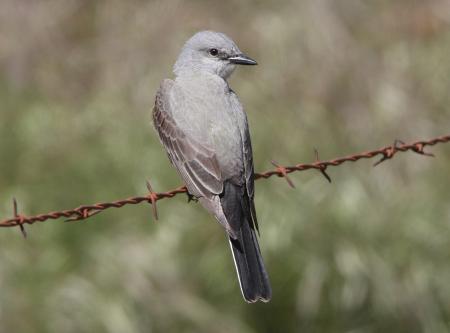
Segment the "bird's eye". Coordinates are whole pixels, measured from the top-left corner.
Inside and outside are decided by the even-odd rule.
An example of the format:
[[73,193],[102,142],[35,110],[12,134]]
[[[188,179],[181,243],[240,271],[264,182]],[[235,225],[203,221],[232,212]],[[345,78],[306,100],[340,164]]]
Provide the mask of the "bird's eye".
[[216,48],[213,48],[209,50],[209,54],[212,56],[217,56],[219,52],[218,51]]

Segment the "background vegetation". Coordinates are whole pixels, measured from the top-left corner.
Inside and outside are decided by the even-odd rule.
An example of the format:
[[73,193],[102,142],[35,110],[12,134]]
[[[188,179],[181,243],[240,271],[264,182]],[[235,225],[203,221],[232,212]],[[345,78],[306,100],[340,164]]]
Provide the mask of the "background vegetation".
[[[155,92],[163,78],[172,77],[171,68],[184,41],[198,30],[211,29],[228,33],[260,66],[238,69],[231,81],[247,111],[252,132],[256,170],[269,169],[272,158],[284,164],[313,161],[314,146],[325,159],[391,144],[395,138],[407,141],[445,134],[449,132],[450,78],[450,3],[444,0],[418,1],[303,0],[273,1],[175,1],[2,0],[0,8],[0,218],[11,216],[11,197],[18,197],[22,213],[32,214],[146,193],[145,179],[150,179],[156,190],[164,191],[180,184],[152,128],[150,118]],[[256,182],[256,201],[261,230],[261,245],[273,286],[273,300],[267,304],[247,305],[241,298],[224,230],[196,204],[187,204],[184,196],[159,203],[160,222],[153,223],[149,205],[112,210],[80,223],[49,222],[28,227],[29,238],[25,242],[17,229],[0,229],[0,332],[433,332],[450,331],[450,147],[434,147],[435,160],[408,153],[373,169],[369,161],[329,170],[334,183],[329,184],[315,171],[292,175],[298,189],[292,190],[280,179]]]

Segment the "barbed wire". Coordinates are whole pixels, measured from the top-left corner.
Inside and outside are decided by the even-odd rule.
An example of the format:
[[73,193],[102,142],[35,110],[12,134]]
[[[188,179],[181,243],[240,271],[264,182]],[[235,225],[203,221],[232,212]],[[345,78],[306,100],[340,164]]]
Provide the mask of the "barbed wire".
[[[255,180],[261,179],[265,179],[276,176],[285,178],[288,184],[294,188],[294,184],[287,174],[294,172],[315,169],[319,171],[331,183],[331,179],[326,171],[328,167],[335,167],[347,162],[355,162],[362,159],[381,158],[372,166],[375,166],[387,160],[392,158],[399,152],[404,152],[411,151],[421,155],[435,157],[432,153],[423,151],[425,147],[435,145],[439,143],[446,143],[450,142],[450,135],[446,135],[427,140],[422,140],[407,144],[399,140],[395,140],[393,144],[382,148],[337,158],[326,161],[320,161],[318,151],[315,149],[315,162],[307,164],[298,164],[291,166],[284,166],[272,160],[275,169],[266,171],[261,173],[255,173]],[[182,186],[166,192],[154,192],[149,182],[147,181],[148,194],[144,196],[136,196],[125,199],[109,202],[98,203],[89,205],[83,205],[73,209],[56,211],[32,216],[26,216],[18,213],[18,206],[15,197],[13,200],[13,217],[0,221],[0,227],[19,227],[24,237],[27,236],[24,225],[58,219],[65,217],[67,222],[84,220],[110,208],[118,208],[128,205],[133,205],[146,202],[152,205],[153,215],[156,221],[158,217],[156,205],[157,201],[167,198],[172,198],[181,193],[187,193],[186,187]]]

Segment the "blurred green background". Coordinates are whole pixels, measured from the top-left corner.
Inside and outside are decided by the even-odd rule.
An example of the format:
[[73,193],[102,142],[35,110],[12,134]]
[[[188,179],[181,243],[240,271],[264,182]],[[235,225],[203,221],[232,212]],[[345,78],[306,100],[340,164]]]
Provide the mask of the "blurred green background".
[[[16,196],[23,214],[35,214],[146,193],[145,180],[149,178],[156,191],[165,191],[181,184],[162,149],[150,121],[155,92],[163,78],[172,77],[171,68],[185,40],[200,29],[220,30],[233,38],[242,50],[259,61],[259,67],[239,68],[230,81],[247,110],[252,134],[256,171],[270,169],[272,159],[284,164],[313,161],[315,147],[323,160],[388,145],[396,139],[411,141],[449,133],[450,125],[450,3],[446,1],[334,1],[328,0],[280,1],[177,1],[1,0],[0,13],[0,219],[12,216],[11,198]],[[26,227],[30,236],[25,242],[17,228],[0,230],[0,332],[425,332],[446,332],[450,331],[450,146],[441,144],[429,150],[438,155],[434,160],[410,153],[400,155],[374,169],[370,160],[330,169],[331,185],[315,170],[291,175],[298,188],[292,191],[281,178],[256,182],[256,202],[261,232],[260,243],[274,289],[271,303],[248,305],[242,300],[224,230],[196,203],[187,204],[184,195],[159,203],[160,221],[154,224],[148,204],[109,210],[84,222],[66,224],[54,220]]]

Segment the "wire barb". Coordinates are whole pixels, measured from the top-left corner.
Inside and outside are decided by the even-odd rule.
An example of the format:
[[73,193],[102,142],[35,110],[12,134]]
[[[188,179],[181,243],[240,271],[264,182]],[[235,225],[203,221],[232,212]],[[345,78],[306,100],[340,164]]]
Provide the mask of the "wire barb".
[[[109,208],[120,208],[126,205],[132,205],[147,202],[152,204],[153,216],[158,220],[156,202],[165,198],[172,198],[179,194],[188,192],[184,185],[166,192],[154,192],[149,182],[147,182],[147,187],[149,194],[142,196],[136,196],[111,202],[98,203],[91,205],[84,205],[73,209],[56,211],[32,216],[25,216],[18,213],[17,202],[15,198],[13,200],[13,217],[0,221],[0,227],[19,227],[24,237],[28,236],[23,225],[65,218],[69,221],[77,221],[89,218]],[[377,165],[388,159],[391,159],[396,153],[409,151],[426,156],[435,156],[431,153],[424,151],[424,147],[450,142],[450,135],[445,135],[425,141],[418,141],[408,144],[396,139],[393,145],[387,146],[379,149],[341,157],[326,161],[320,161],[318,152],[315,149],[316,161],[310,164],[297,164],[293,166],[283,166],[274,161],[272,163],[276,169],[254,174],[254,180],[265,179],[276,176],[285,178],[290,186],[294,187],[293,183],[288,176],[289,173],[314,169],[319,170],[331,183],[331,179],[325,171],[328,167],[336,167],[347,162],[354,162],[364,159],[369,159],[377,157],[382,158],[374,164]]]
[[331,178],[327,173],[326,171],[327,167],[328,166],[322,163],[321,162],[319,158],[319,153],[317,149],[315,148],[314,147],[315,157],[315,165],[317,165],[317,168],[321,173],[327,180],[330,184],[332,182]]
[[18,206],[16,198],[14,196],[13,201],[13,214],[16,219],[18,219],[17,224],[19,227],[22,234],[25,239],[27,238],[27,233],[24,226],[25,221],[25,217],[22,215],[18,214]]
[[419,154],[430,157],[435,157],[435,155],[431,153],[423,151],[425,146],[421,143],[417,143],[417,145],[416,143],[412,149],[412,151],[418,154]]
[[289,177],[287,168],[277,163],[277,162],[273,160],[272,159],[271,164],[275,166],[279,174],[279,177],[283,177],[287,182],[290,187],[295,189],[295,186],[291,179]]
[[150,183],[148,179],[146,182],[146,186],[149,192],[148,197],[148,201],[152,206],[152,210],[153,216],[156,222],[158,220],[158,216],[156,203],[158,199],[158,194],[155,192],[154,192]]
[[382,153],[382,158],[373,164],[373,167],[375,167],[387,160],[392,158],[395,154],[396,153],[398,148],[398,144],[400,143],[405,144],[400,140],[395,139],[394,144],[384,151]]

